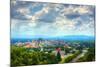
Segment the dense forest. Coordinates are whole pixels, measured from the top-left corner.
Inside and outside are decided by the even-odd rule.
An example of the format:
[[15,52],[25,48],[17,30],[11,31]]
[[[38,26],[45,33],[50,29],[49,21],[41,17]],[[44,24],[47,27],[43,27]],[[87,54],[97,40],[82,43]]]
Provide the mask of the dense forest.
[[[70,43],[73,45],[68,45],[71,47],[69,48],[70,47],[60,46],[62,45],[58,46],[52,46],[44,47],[44,50],[42,51],[40,51],[40,48],[26,48],[22,46],[20,47],[15,45],[11,45],[11,66],[20,66],[35,65],[50,64],[66,63],[71,63],[73,60],[74,59],[78,56],[80,56],[75,62],[82,62],[95,61],[95,48],[94,43],[92,40],[91,43],[87,42],[82,42],[82,43],[80,42],[76,42],[80,44],[80,46],[77,46],[77,44],[74,44],[75,42]],[[59,50],[56,54],[54,51],[56,51],[57,47],[58,48],[62,49],[60,50],[66,53],[64,55],[63,57],[62,55]],[[82,56],[79,55],[83,54],[83,56]],[[85,51],[87,52],[84,52]]]

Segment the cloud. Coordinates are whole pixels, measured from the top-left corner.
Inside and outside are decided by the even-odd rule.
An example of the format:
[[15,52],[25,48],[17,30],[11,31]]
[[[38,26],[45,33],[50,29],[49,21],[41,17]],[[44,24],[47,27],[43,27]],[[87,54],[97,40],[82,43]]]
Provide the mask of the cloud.
[[12,20],[11,23],[11,31],[14,35],[15,37],[15,35],[26,36],[39,36],[37,35],[42,36],[43,34],[43,36],[47,35],[52,36],[57,36],[74,35],[94,35],[94,29],[95,31],[94,27],[95,23],[94,16],[95,18],[94,9],[95,11],[94,6],[88,5],[82,5],[62,4],[47,3],[29,2],[24,2],[23,5],[24,6],[18,5],[23,3],[20,3],[22,2],[18,3],[13,7],[12,8],[11,13],[12,11],[11,20]]
[[20,8],[19,9],[18,7],[17,12],[23,15],[26,15],[30,13],[30,12],[29,8],[25,8],[24,6],[24,8],[22,7]]
[[11,0],[11,6],[15,6],[17,2],[15,1],[17,0]]
[[[91,7],[86,5],[80,5],[72,6],[74,5],[70,5],[66,7],[64,7],[64,10],[63,8],[62,13],[67,14],[75,13],[80,14],[87,14],[92,12],[91,9]],[[93,8],[93,7],[92,6],[92,8]]]

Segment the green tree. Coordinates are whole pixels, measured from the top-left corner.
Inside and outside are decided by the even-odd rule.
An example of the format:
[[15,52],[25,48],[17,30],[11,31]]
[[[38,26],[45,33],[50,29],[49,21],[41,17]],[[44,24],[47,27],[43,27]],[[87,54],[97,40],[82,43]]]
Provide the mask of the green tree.
[[61,55],[59,51],[58,50],[56,58],[58,62],[61,61]]
[[80,57],[77,61],[77,62],[81,62],[94,61],[95,59],[95,48],[89,48],[87,53],[82,57]]

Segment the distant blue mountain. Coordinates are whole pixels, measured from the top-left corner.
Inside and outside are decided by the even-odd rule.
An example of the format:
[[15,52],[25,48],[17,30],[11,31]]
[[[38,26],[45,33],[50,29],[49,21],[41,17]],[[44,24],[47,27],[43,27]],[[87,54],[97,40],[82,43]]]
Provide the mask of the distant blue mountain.
[[[42,37],[43,40],[67,40],[67,41],[76,41],[76,40],[79,40],[79,41],[88,41],[88,40],[95,40],[95,37],[94,36],[73,35],[73,36],[59,36],[59,37]],[[11,38],[11,43],[15,43],[20,41],[20,42],[27,42],[27,41],[38,40],[39,39],[38,37],[37,38]],[[41,37],[40,37],[41,38]]]
[[63,36],[51,37],[46,36],[42,37],[29,38],[13,38],[10,40],[14,39],[12,40],[36,40],[40,38],[44,39],[53,40],[94,40],[96,38],[94,36],[90,36],[80,35],[71,35],[69,36]]
[[71,40],[94,40],[96,38],[93,36],[88,36],[78,35],[75,35],[71,36],[65,36],[57,37],[58,39]]

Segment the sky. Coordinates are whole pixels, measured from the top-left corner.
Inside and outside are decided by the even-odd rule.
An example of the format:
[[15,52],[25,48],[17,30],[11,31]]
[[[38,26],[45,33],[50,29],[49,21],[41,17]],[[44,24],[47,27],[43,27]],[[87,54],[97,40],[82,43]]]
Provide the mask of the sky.
[[50,37],[65,36],[78,35],[93,36],[95,35],[94,30],[95,32],[95,6],[91,5],[84,5],[68,4],[54,3],[38,2],[22,1],[18,1],[12,0],[11,3],[11,38],[27,38],[44,37]]

